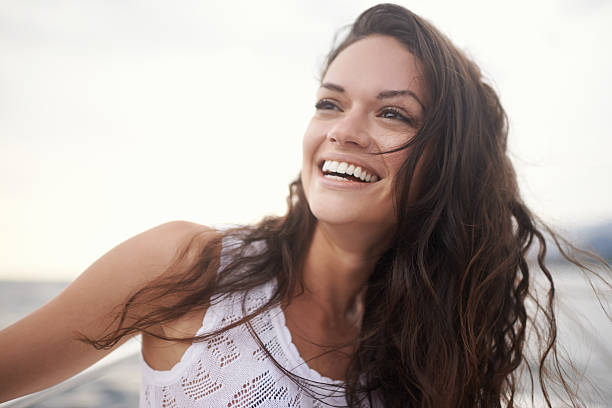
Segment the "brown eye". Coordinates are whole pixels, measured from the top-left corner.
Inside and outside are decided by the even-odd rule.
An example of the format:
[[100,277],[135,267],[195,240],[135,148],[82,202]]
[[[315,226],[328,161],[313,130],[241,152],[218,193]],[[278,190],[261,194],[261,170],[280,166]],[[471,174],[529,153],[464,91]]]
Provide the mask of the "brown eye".
[[394,108],[388,107],[382,109],[377,116],[385,119],[390,119],[399,120],[410,125],[414,125],[415,123],[414,119],[400,111],[401,110]]
[[318,110],[335,110],[342,111],[335,103],[327,99],[321,99],[315,104],[315,108]]

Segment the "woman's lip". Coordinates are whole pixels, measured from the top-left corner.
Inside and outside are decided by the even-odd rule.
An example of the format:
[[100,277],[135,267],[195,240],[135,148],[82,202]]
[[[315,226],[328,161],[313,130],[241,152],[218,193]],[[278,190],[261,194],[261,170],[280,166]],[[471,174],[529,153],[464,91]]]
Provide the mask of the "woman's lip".
[[360,190],[376,184],[376,183],[361,182],[350,180],[340,180],[328,177],[318,168],[317,174],[322,184],[323,184],[334,189],[345,190]]

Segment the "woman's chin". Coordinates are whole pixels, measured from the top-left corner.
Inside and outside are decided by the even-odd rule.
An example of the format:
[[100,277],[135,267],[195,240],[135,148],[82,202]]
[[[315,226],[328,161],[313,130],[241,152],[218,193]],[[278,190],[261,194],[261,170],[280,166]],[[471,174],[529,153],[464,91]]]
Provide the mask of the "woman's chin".
[[319,205],[316,203],[309,203],[312,212],[318,222],[322,222],[330,224],[349,224],[357,222],[363,218],[358,212],[351,209],[343,208],[339,208],[323,203]]
[[311,210],[318,222],[336,226],[363,226],[363,228],[370,228],[373,226],[378,229],[386,225],[391,228],[394,223],[387,217],[376,217],[374,213],[370,211],[364,211],[363,208],[334,208],[328,205],[311,205]]

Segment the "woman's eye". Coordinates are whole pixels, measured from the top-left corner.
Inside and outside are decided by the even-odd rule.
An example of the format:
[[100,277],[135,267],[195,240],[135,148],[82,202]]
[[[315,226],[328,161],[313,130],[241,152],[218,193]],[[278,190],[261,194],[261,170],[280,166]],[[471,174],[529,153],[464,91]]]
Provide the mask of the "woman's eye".
[[318,110],[336,110],[341,111],[341,110],[335,103],[331,101],[326,99],[322,99],[315,104],[315,108]]
[[399,120],[406,123],[410,125],[414,125],[414,120],[410,117],[401,112],[399,109],[391,108],[384,108],[379,114],[378,116],[385,119],[394,119]]

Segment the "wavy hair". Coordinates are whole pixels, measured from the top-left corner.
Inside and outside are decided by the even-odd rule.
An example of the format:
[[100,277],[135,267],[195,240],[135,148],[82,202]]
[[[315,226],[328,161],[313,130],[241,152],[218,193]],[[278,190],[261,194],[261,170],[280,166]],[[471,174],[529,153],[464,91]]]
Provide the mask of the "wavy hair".
[[[573,406],[580,405],[560,365],[556,348],[557,326],[553,304],[555,293],[553,278],[545,262],[547,246],[545,235],[551,233],[565,258],[580,266],[559,243],[560,238],[534,217],[521,199],[513,166],[506,153],[508,122],[496,92],[485,82],[479,68],[432,25],[399,5],[383,4],[368,9],[358,17],[346,36],[329,53],[325,70],[344,49],[370,34],[394,37],[419,59],[430,100],[419,133],[403,147],[412,149],[396,178],[395,197],[398,225],[390,248],[380,257],[367,283],[362,328],[346,374],[346,391],[348,406],[357,407],[365,397],[374,395],[387,407],[513,407],[519,385],[519,367],[524,366],[528,329],[534,329],[542,341],[536,379],[550,408],[549,377],[558,379]],[[202,341],[239,324],[276,305],[288,302],[303,285],[302,269],[307,246],[317,222],[309,208],[299,178],[290,185],[287,215],[266,218],[255,226],[233,229],[224,234],[239,237],[241,245],[230,249],[230,263],[214,278],[203,280],[206,271],[217,268],[220,237],[207,244],[179,279],[164,277],[135,293],[119,312],[117,326],[102,338],[85,340],[99,348],[110,348],[125,336],[140,331],[169,340],[175,340],[151,331],[152,327],[177,318],[194,309],[207,307],[216,295],[247,291],[274,279],[278,284],[268,303],[222,330],[182,341]],[[171,306],[159,307],[149,314],[136,314],[138,305],[178,294]],[[549,289],[542,299],[533,295],[533,271],[542,273]],[[284,372],[305,388],[315,387],[281,367]],[[527,261],[533,246],[537,249],[536,264]],[[264,241],[257,253],[247,251],[251,244]],[[134,324],[125,324],[127,317],[135,314]],[[533,393],[534,373],[528,368]],[[418,183],[413,182],[418,162]],[[186,257],[183,251],[175,267]]]

